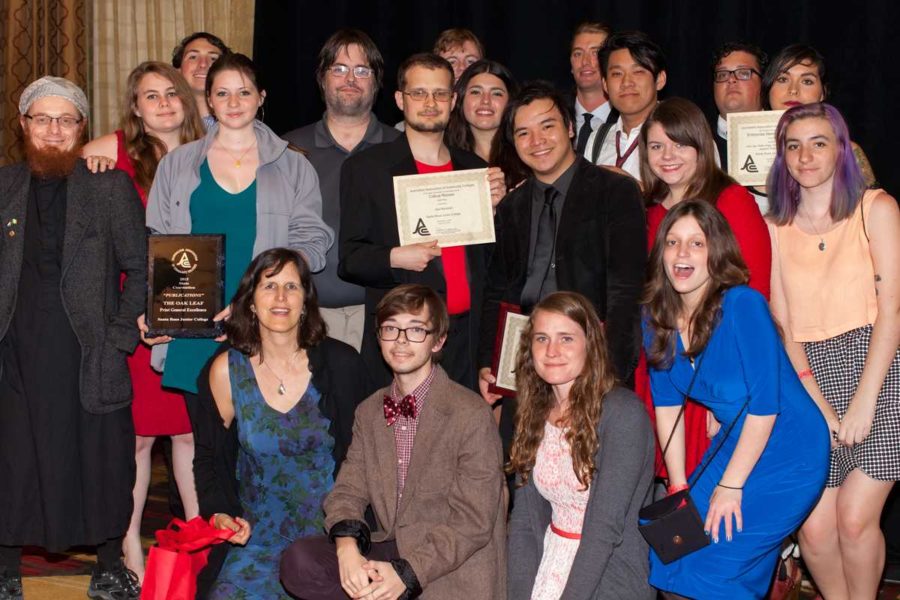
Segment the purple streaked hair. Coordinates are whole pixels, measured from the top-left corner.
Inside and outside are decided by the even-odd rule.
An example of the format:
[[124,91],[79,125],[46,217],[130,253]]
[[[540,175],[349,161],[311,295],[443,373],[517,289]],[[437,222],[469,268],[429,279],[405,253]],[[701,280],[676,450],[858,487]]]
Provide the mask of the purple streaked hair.
[[787,167],[784,156],[786,145],[786,132],[789,125],[798,120],[809,118],[823,118],[829,121],[834,132],[839,149],[834,172],[830,216],[835,223],[850,216],[856,208],[866,187],[865,181],[854,155],[846,122],[835,107],[826,103],[812,103],[791,108],[781,117],[776,130],[777,154],[767,178],[767,190],[770,200],[769,218],[778,226],[790,224],[796,215],[800,200],[800,185],[791,175]]

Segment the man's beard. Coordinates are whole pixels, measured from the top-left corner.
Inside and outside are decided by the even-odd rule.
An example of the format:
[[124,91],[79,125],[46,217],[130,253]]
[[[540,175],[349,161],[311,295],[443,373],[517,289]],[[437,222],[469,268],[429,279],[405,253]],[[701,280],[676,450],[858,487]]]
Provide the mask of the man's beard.
[[444,120],[434,121],[429,122],[425,121],[409,120],[406,121],[406,126],[413,130],[422,133],[439,133],[445,131],[448,125],[449,118]]
[[24,142],[25,157],[31,173],[39,178],[60,178],[69,176],[73,171],[77,161],[81,156],[82,143],[76,143],[72,149],[64,150],[55,147],[39,148],[35,146],[30,137],[26,134]]
[[358,117],[370,112],[374,101],[374,91],[371,95],[366,95],[363,89],[357,87],[361,93],[353,98],[346,98],[341,94],[339,90],[327,94],[325,99],[329,112],[339,116],[352,117]]

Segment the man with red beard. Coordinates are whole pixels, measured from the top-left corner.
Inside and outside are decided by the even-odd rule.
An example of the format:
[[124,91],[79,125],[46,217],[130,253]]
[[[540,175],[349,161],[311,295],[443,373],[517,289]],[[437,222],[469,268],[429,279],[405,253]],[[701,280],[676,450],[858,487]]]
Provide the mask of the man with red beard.
[[[109,600],[139,598],[137,578],[121,564],[122,540],[131,515],[135,440],[130,410],[131,386],[125,357],[139,341],[135,320],[144,310],[143,291],[146,280],[146,237],[141,203],[127,175],[120,171],[91,174],[79,158],[88,106],[84,93],[72,81],[48,76],[31,83],[21,94],[19,109],[27,161],[0,169],[0,482],[0,598],[21,598],[20,547],[33,544],[55,552],[76,545],[97,545],[98,564],[94,567],[87,596]],[[123,287],[119,283],[123,271],[127,276]]]

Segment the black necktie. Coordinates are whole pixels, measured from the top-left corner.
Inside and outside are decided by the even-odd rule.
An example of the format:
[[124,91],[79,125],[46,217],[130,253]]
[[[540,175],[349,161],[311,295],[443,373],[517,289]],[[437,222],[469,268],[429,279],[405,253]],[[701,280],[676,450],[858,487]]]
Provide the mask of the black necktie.
[[579,156],[583,155],[589,138],[592,132],[592,129],[590,125],[593,115],[587,112],[584,115],[584,122],[579,131],[576,146],[576,152]]
[[545,196],[544,204],[539,217],[537,234],[532,264],[522,294],[522,305],[531,307],[542,299],[543,286],[552,263],[555,250],[556,218],[554,203],[559,193],[555,188],[550,187],[543,191]]

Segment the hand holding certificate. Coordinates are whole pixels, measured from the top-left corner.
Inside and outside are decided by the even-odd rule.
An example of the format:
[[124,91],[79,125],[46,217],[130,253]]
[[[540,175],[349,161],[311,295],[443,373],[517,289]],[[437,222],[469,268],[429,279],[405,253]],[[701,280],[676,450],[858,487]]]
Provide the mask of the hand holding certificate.
[[753,112],[731,113],[727,115],[728,145],[728,159],[727,172],[740,184],[746,186],[764,186],[770,169],[776,155],[775,131],[779,120],[784,111],[757,111]]
[[404,246],[437,240],[439,246],[452,246],[493,243],[495,238],[490,190],[486,168],[433,174],[398,176],[393,179],[400,245]]

